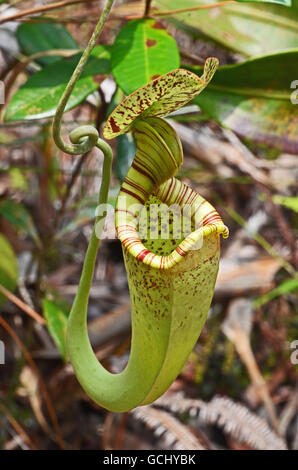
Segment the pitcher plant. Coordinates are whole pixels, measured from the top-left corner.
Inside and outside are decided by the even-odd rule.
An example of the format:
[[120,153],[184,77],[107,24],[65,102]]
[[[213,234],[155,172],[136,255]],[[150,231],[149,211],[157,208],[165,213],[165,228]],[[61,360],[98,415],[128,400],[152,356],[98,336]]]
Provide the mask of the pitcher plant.
[[[116,204],[115,219],[116,230],[122,246],[131,299],[132,335],[129,362],[120,374],[109,373],[98,361],[91,347],[87,330],[87,308],[100,234],[96,228],[102,217],[97,218],[89,245],[77,294],[69,318],[67,332],[67,343],[69,355],[76,375],[85,392],[98,404],[111,411],[123,412],[152,402],[165,392],[181,371],[204,326],[212,298],[218,269],[220,246],[220,234],[227,238],[229,232],[217,212],[207,201],[188,186],[174,177],[183,162],[183,152],[179,137],[168,121],[161,118],[182,107],[204,89],[212,78],[218,64],[217,59],[210,58],[205,62],[204,73],[201,78],[184,69],[178,69],[157,78],[128,96],[110,115],[103,131],[104,138],[108,140],[127,132],[134,132],[137,144],[136,155],[119,192]],[[82,134],[76,132],[71,135],[72,142],[82,143]]]

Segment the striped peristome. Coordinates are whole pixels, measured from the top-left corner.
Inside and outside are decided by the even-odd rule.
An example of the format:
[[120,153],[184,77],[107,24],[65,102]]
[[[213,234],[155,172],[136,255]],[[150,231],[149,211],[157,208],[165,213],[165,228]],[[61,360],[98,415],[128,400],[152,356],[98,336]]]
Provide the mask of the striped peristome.
[[[224,237],[228,237],[228,232],[219,215],[209,202],[204,199],[189,187],[172,176],[174,175],[182,163],[183,157],[180,140],[173,128],[165,121],[160,118],[148,118],[138,122],[135,132],[137,147],[135,159],[121,187],[116,206],[116,229],[123,246],[131,255],[154,268],[163,269],[169,269],[180,261],[192,248],[199,239],[214,233],[222,233]],[[166,256],[157,254],[149,251],[139,237],[137,219],[142,206],[149,199],[150,195],[154,195],[160,203],[170,206],[176,204],[182,209],[185,205],[189,205],[191,209],[191,217],[198,219],[201,223],[199,227],[172,250],[171,254]]]

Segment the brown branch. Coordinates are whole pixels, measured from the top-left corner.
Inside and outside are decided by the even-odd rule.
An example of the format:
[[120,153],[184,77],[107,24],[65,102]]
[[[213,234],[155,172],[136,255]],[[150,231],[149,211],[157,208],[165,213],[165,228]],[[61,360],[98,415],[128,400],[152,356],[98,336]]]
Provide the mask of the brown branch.
[[145,5],[144,16],[148,16],[150,12],[151,2],[151,0],[145,0]]
[[81,3],[85,3],[89,0],[66,0],[68,1],[63,1],[57,2],[47,5],[42,6],[37,8],[33,8],[21,11],[12,15],[8,16],[9,17],[0,18],[0,24],[10,21],[13,21],[22,17],[38,13],[55,9],[60,8],[74,4]]
[[6,297],[13,303],[35,320],[39,323],[43,325],[47,324],[46,323],[43,317],[41,317],[38,313],[16,296],[8,290],[2,285],[0,283],[0,293],[1,293]]
[[90,23],[92,24],[97,22],[96,18],[71,18],[65,17],[61,18],[52,16],[45,16],[47,17],[39,16],[33,17],[29,16],[29,17],[20,18],[17,22],[24,23],[45,23],[64,24],[73,23],[75,24]]
[[273,428],[277,434],[279,433],[278,428],[278,422],[275,408],[267,387],[267,384],[261,373],[256,361],[248,338],[246,334],[242,330],[238,329],[235,332],[235,342],[234,340],[235,347],[239,355],[247,370],[256,391],[262,400],[271,422]]
[[31,449],[32,450],[37,450],[37,446],[32,441],[28,435],[23,428],[9,412],[4,406],[4,405],[0,403],[0,411],[4,414],[11,425],[15,430],[19,436],[20,436],[24,443],[28,445]]
[[[225,6],[238,3],[234,0],[228,0],[228,1],[205,5],[174,10],[164,11],[153,10],[150,14],[145,15],[148,17],[155,17],[168,16],[176,14],[189,12]],[[84,3],[88,0],[73,0],[69,1],[59,2],[38,8],[24,11],[8,17],[0,19],[0,24],[7,21],[13,21],[28,15],[31,15],[35,13],[54,9],[77,3]],[[97,22],[94,18],[59,18],[47,17],[46,19],[38,18],[30,18],[30,22],[40,22],[47,21],[67,23]],[[129,15],[125,16],[115,14],[110,16],[108,21],[119,20],[119,21],[128,20],[140,19],[144,17],[144,15]],[[28,21],[26,18],[21,21]]]
[[298,254],[296,246],[296,242],[294,234],[293,234],[291,226],[285,218],[282,209],[278,205],[273,202],[272,194],[270,190],[264,185],[259,184],[256,186],[259,186],[261,191],[262,191],[266,194],[267,200],[269,204],[274,218],[279,229],[281,235],[284,241],[290,248],[292,257],[292,261],[296,269],[298,268]]
[[58,422],[55,410],[51,399],[49,395],[45,384],[36,365],[29,352],[20,339],[8,323],[0,315],[0,323],[7,332],[12,338],[21,350],[24,356],[39,380],[40,388],[44,398],[48,411],[51,420],[56,433],[56,439],[58,444],[61,449],[65,448],[62,435]]

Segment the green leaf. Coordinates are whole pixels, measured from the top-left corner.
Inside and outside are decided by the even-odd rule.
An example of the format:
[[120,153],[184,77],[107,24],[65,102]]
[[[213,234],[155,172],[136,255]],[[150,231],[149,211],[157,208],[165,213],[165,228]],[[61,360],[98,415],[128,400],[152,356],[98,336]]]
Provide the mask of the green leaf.
[[[297,114],[297,105],[291,103],[291,82],[294,77],[298,77],[298,50],[295,50],[252,59],[235,65],[220,67],[204,93],[196,97],[193,101],[206,113],[222,125],[236,132],[240,137],[245,138],[291,153],[298,153]],[[188,67],[193,71],[201,73],[202,67]]]
[[[208,38],[223,46],[248,56],[252,56],[271,53],[278,51],[297,47],[298,41],[298,0],[293,0],[290,8],[279,5],[243,3],[224,6],[224,7],[174,14],[170,19],[178,27],[188,31],[194,36]],[[171,10],[192,7],[214,3],[214,0],[156,0],[155,4],[162,10]]]
[[[18,277],[18,265],[16,257],[14,252],[10,244],[6,238],[0,233],[0,284],[8,290],[12,292],[16,289]],[[6,297],[0,293],[0,303],[6,302]]]
[[21,203],[17,203],[12,200],[5,200],[0,203],[0,214],[8,220],[17,230],[22,231],[33,239],[38,246],[42,245],[41,244],[40,240],[35,227],[31,216],[25,207]]
[[297,214],[298,212],[298,197],[290,197],[279,195],[274,195],[273,198],[272,197],[274,203],[277,204],[282,205],[288,209],[295,211]]
[[[52,64],[48,65],[38,72],[31,76],[25,84],[15,93],[8,106],[4,117],[5,121],[25,120],[49,117],[54,115],[60,98],[81,56],[81,52],[70,58],[64,58]],[[110,47],[101,45],[95,47],[80,78],[77,82],[65,110],[69,110],[80,104],[88,95],[98,89],[102,78],[106,76],[110,70]]]
[[28,191],[29,189],[28,180],[27,182],[26,174],[19,168],[14,167],[9,169],[9,172],[11,187],[16,190],[23,191]]
[[67,319],[67,315],[65,311],[59,304],[49,300],[43,298],[43,314],[46,321],[46,324],[55,344],[59,350],[63,359],[66,361],[67,359],[66,336]]
[[288,279],[284,281],[283,281],[279,286],[262,296],[255,300],[254,305],[256,307],[258,307],[267,303],[272,300],[278,296],[287,294],[293,291],[297,291],[298,293],[298,279]]
[[[17,30],[16,34],[21,50],[25,55],[30,56],[36,53],[50,50],[61,49],[78,49],[78,46],[66,28],[62,25],[51,23],[25,23],[20,25]],[[60,56],[53,56],[49,57],[44,57],[36,60],[42,65],[46,65],[55,62],[60,59]]]
[[113,46],[111,64],[112,62],[112,71],[116,81],[120,87],[127,95],[159,76],[179,67],[180,61],[178,48],[174,39],[161,24],[152,19],[139,19],[128,22],[123,28],[118,35]]

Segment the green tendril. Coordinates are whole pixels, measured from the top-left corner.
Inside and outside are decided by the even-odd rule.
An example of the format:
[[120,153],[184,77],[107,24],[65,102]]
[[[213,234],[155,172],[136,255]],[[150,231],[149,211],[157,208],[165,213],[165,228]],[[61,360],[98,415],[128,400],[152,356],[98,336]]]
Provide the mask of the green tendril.
[[[99,134],[96,128],[92,126],[81,126],[72,131],[70,135],[71,144],[66,143],[61,136],[61,125],[64,112],[68,101],[77,81],[81,74],[97,41],[110,12],[114,2],[114,0],[107,0],[106,4],[103,10],[99,20],[89,41],[66,87],[58,104],[55,116],[53,122],[53,137],[56,144],[63,152],[74,155],[78,155],[86,153],[96,146],[101,147]],[[105,149],[108,147],[104,146],[102,147]]]

